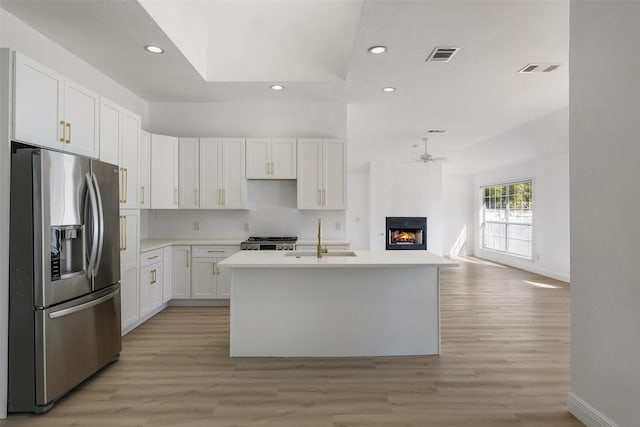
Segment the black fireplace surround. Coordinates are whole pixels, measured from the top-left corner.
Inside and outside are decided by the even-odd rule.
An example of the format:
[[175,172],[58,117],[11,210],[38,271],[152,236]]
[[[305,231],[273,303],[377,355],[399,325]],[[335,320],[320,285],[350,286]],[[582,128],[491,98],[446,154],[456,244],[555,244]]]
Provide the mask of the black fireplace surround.
[[427,217],[386,217],[386,250],[426,250],[427,232]]

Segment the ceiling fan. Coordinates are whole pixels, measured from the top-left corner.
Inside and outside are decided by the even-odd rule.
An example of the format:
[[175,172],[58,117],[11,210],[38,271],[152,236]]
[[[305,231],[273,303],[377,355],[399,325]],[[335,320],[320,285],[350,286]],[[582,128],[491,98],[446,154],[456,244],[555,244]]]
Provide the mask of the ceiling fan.
[[[442,161],[447,159],[444,157],[434,157],[428,153],[427,145],[428,139],[427,137],[423,137],[422,140],[424,143],[424,154],[420,155],[419,159],[410,162],[426,163],[434,161]],[[419,147],[419,144],[415,144],[412,146],[416,147]]]

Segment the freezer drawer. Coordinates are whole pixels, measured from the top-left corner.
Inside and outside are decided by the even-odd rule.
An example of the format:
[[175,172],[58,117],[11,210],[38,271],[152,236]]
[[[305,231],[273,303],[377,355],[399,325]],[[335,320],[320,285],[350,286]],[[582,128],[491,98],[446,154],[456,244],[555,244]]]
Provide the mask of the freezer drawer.
[[111,287],[48,309],[36,311],[36,405],[44,405],[58,398],[114,359],[121,349],[120,284]]

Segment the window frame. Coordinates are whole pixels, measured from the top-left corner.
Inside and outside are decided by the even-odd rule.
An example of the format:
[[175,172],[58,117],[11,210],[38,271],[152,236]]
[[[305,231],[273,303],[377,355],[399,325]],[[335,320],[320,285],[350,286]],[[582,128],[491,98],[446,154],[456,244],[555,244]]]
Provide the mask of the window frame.
[[[480,203],[479,220],[479,249],[529,261],[533,261],[536,258],[535,253],[535,226],[536,218],[535,209],[536,205],[535,200],[535,180],[532,178],[520,178],[502,182],[480,185],[479,198]],[[509,186],[523,183],[530,183],[531,193],[530,199],[531,207],[531,224],[509,223]],[[484,198],[485,188],[504,186],[506,189],[505,195],[506,205],[504,222],[496,221],[485,221],[485,207]],[[531,255],[529,256],[519,254],[508,251],[509,234],[508,230],[510,224],[530,226],[531,233]],[[504,250],[487,247],[485,245],[485,224],[505,224]]]

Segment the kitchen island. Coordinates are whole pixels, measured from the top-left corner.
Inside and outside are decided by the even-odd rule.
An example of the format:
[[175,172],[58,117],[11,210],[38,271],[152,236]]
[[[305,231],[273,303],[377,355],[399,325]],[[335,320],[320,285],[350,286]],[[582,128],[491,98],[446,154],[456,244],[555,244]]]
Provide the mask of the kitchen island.
[[439,306],[439,268],[458,265],[452,261],[425,251],[364,251],[329,253],[320,258],[310,252],[264,251],[241,251],[219,263],[231,270],[230,356],[267,356],[290,357],[424,355],[440,353]]

